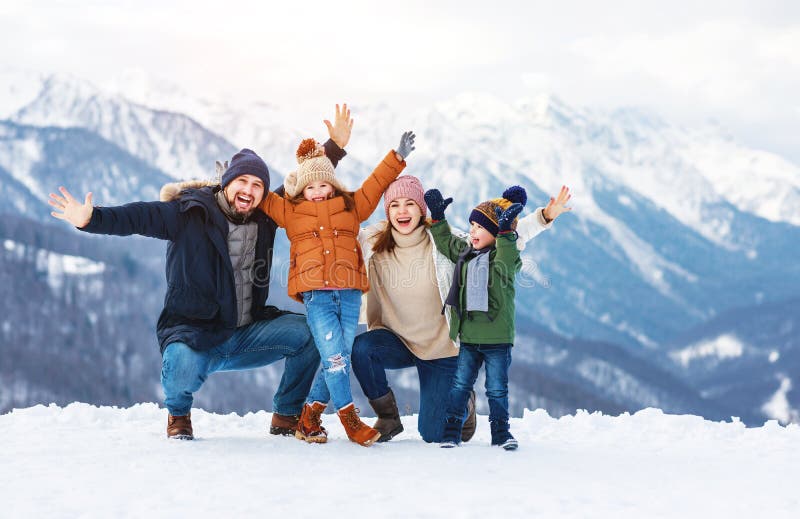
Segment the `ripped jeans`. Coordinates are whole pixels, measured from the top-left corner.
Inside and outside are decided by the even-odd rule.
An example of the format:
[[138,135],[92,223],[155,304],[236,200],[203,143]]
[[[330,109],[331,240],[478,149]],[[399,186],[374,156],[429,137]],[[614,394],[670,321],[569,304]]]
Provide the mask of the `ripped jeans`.
[[362,292],[353,288],[340,290],[314,290],[301,293],[307,312],[307,321],[321,358],[321,367],[315,378],[306,401],[310,403],[317,401],[327,404],[331,399],[337,411],[353,402],[350,386],[350,377],[351,353],[358,322]]

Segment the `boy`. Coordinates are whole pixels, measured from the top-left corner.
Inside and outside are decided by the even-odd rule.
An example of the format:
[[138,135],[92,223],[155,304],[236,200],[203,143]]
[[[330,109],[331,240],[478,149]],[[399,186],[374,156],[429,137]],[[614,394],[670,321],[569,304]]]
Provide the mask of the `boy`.
[[450,337],[461,341],[456,372],[450,392],[442,447],[453,447],[459,444],[467,401],[482,363],[486,364],[486,393],[489,404],[492,445],[497,445],[506,450],[515,450],[519,445],[509,431],[508,376],[515,329],[515,276],[522,266],[516,243],[516,219],[527,201],[526,191],[517,185],[505,190],[502,198],[482,202],[471,212],[469,241],[454,236],[444,216],[444,211],[453,198],[444,199],[437,189],[426,191],[425,198],[434,222],[430,228],[438,250],[455,263],[454,279],[444,306],[450,306],[451,316]]

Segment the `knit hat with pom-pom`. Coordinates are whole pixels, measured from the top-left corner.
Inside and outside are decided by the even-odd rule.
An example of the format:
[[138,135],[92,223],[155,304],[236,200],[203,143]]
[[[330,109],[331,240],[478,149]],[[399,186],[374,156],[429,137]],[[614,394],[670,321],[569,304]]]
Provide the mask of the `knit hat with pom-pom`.
[[298,169],[287,176],[284,182],[285,194],[291,198],[302,192],[309,183],[316,181],[322,181],[327,182],[341,191],[346,191],[335,176],[333,163],[325,155],[324,148],[313,139],[304,139],[300,144],[296,153]]
[[[512,186],[505,190],[501,198],[496,198],[488,201],[482,202],[475,207],[470,214],[469,221],[479,224],[496,237],[498,233],[498,219],[495,210],[498,207],[504,210],[511,206],[514,203],[519,203],[524,206],[527,201],[527,195],[525,189],[519,186]],[[516,218],[512,224],[512,229],[516,229],[517,220]]]

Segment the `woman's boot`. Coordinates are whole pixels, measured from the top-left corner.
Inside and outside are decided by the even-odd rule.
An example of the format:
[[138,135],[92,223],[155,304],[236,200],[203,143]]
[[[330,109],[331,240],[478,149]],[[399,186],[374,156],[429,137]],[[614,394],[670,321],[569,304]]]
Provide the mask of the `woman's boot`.
[[387,394],[379,398],[369,401],[378,418],[373,427],[375,429],[380,432],[381,435],[378,442],[383,442],[388,441],[404,430],[400,417],[395,397],[391,389]]

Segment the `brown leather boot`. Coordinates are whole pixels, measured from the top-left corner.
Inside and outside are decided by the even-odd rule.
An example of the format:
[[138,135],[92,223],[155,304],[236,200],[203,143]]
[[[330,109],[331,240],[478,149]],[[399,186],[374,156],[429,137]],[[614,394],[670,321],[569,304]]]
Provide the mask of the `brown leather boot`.
[[311,404],[306,403],[303,408],[302,413],[299,419],[295,433],[295,437],[310,443],[327,443],[327,432],[321,424],[321,416],[327,405],[320,402],[316,401]]
[[381,433],[361,421],[353,403],[351,403],[338,411],[338,414],[347,435],[350,440],[366,447],[370,446],[381,437]]
[[294,436],[297,429],[297,426],[300,419],[300,415],[282,415],[277,413],[273,413],[269,429],[269,433],[273,435]]
[[473,436],[476,430],[476,395],[474,390],[472,390],[467,405],[467,417],[462,427],[461,438],[462,442],[468,442]]
[[167,437],[172,439],[189,440],[194,440],[191,419],[191,413],[184,416],[176,416],[168,415],[167,433]]
[[379,398],[369,401],[378,418],[373,427],[375,429],[380,432],[381,435],[377,442],[383,442],[388,441],[404,430],[400,417],[395,397],[391,389],[387,394]]

